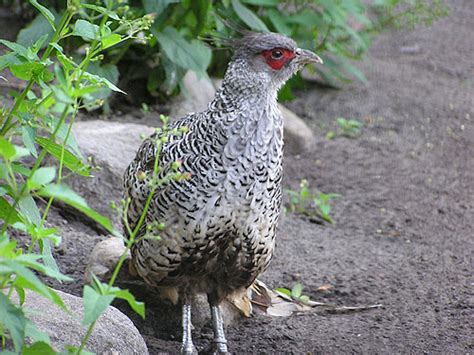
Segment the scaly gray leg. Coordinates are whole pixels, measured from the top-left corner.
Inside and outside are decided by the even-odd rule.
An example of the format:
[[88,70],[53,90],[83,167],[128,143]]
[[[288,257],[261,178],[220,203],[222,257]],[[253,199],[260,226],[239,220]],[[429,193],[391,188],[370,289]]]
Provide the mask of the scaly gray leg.
[[214,339],[213,341],[218,354],[228,354],[227,341],[225,337],[222,317],[219,306],[210,302],[210,307],[213,326],[214,332]]
[[183,335],[182,342],[181,353],[185,355],[194,355],[198,353],[194,345],[192,340],[192,336],[191,309],[191,301],[185,301],[182,308],[182,319]]

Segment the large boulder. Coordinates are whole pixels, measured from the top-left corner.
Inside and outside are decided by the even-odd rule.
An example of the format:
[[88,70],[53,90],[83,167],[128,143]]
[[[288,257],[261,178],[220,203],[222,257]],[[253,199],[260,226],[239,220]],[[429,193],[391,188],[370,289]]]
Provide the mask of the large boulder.
[[[81,323],[84,311],[82,298],[71,295],[60,291],[56,291],[62,299],[69,312],[66,312],[50,301],[34,293],[27,290],[24,307],[28,312],[29,319],[34,323],[39,330],[49,335],[51,344],[56,351],[64,351],[66,345],[79,346],[87,330]],[[110,306],[97,322],[86,346],[86,350],[99,354],[130,354],[145,355],[149,353],[144,340],[130,319],[114,307]]]
[[93,209],[111,218],[116,228],[121,228],[120,218],[110,207],[110,201],[118,202],[122,197],[123,190],[122,188],[123,182],[122,178],[125,170],[134,157],[142,141],[144,136],[148,136],[154,132],[154,128],[139,124],[115,122],[98,120],[76,122],[73,129],[77,143],[84,156],[88,158],[97,169],[92,172],[93,177],[72,176],[67,182],[74,190],[79,192]]

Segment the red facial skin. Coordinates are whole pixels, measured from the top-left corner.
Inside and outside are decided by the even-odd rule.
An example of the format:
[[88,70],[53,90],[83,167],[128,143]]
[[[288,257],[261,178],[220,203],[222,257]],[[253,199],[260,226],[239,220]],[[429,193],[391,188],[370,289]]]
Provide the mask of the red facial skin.
[[[261,55],[265,58],[267,64],[274,70],[279,70],[287,63],[293,59],[297,55],[293,51],[283,48],[274,48],[274,49],[262,51]],[[281,56],[278,54],[281,53]]]

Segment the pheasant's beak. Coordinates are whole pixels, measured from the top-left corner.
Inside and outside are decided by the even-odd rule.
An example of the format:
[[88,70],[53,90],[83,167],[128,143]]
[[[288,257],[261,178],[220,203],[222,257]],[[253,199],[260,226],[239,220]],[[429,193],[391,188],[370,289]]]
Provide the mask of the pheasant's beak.
[[301,64],[311,64],[309,63],[318,64],[323,64],[323,60],[316,54],[308,50],[297,48],[295,52],[296,56],[296,57]]

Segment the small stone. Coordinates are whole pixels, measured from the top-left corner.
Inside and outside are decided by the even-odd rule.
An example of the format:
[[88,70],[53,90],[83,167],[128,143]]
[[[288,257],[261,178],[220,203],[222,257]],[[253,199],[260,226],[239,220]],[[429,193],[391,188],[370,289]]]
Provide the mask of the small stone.
[[[126,248],[122,240],[118,238],[112,237],[97,243],[91,253],[85,273],[84,280],[87,283],[91,283],[93,274],[101,280],[108,280],[116,266],[121,256],[124,252]],[[129,254],[126,258],[130,258]]]
[[412,55],[417,54],[421,51],[421,47],[417,44],[409,46],[401,46],[399,49],[402,54],[407,54]]

